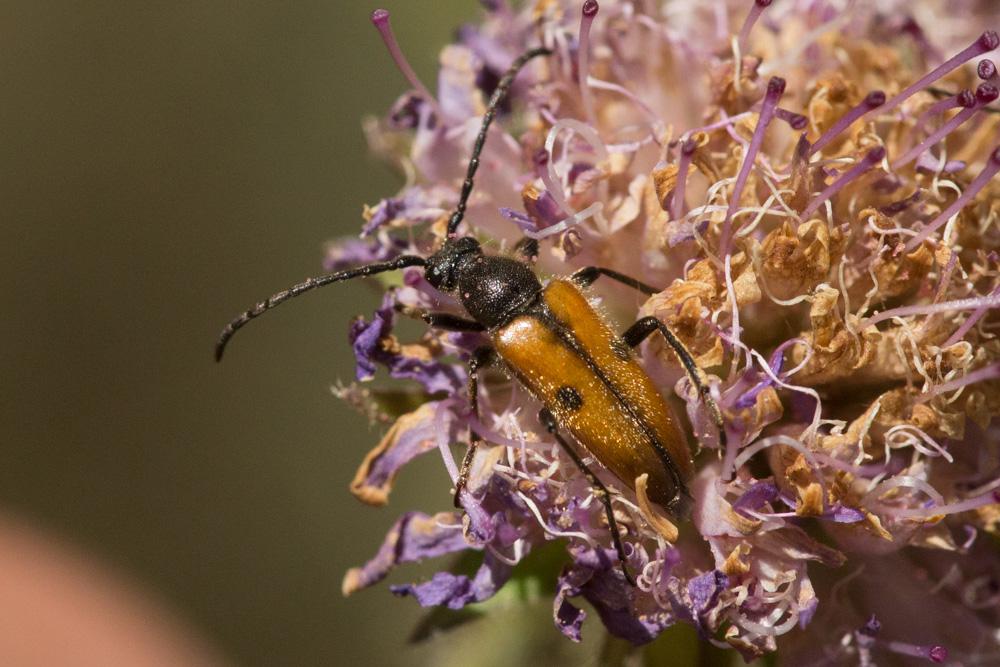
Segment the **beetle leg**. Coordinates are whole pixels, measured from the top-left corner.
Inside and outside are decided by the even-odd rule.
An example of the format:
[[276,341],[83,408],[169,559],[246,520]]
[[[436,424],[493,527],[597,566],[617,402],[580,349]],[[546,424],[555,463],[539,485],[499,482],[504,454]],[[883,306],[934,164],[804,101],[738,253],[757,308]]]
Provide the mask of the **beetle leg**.
[[447,313],[437,313],[424,311],[396,303],[395,310],[405,315],[422,319],[431,327],[454,332],[480,332],[485,331],[485,327],[476,321]]
[[[468,363],[468,398],[473,416],[478,420],[479,416],[478,393],[478,374],[481,369],[494,364],[496,360],[496,354],[493,348],[484,346],[476,349]],[[456,483],[453,500],[455,508],[461,508],[461,496],[467,485],[473,459],[481,439],[477,432],[470,426],[469,435],[469,445],[461,465],[459,477]]]
[[573,282],[582,287],[587,287],[594,283],[602,274],[625,285],[633,288],[648,295],[656,294],[663,290],[651,286],[631,277],[608,268],[596,266],[588,266],[580,269],[573,273],[570,277]]
[[627,345],[634,348],[656,331],[662,334],[680,361],[692,383],[695,387],[705,405],[711,419],[718,430],[721,450],[726,448],[726,432],[721,412],[717,404],[712,397],[707,383],[703,380],[703,374],[684,345],[665,324],[655,317],[649,316],[637,320],[621,337]]
[[480,332],[485,331],[485,327],[478,322],[445,313],[423,313],[420,317],[430,326],[448,331],[459,332]]
[[526,236],[515,244],[512,250],[514,255],[518,258],[529,264],[534,264],[538,258],[539,252],[539,244],[537,240]]
[[619,533],[617,522],[614,516],[608,489],[587,466],[576,452],[559,432],[559,426],[553,414],[546,408],[542,408],[538,415],[539,420],[584,474],[587,478],[595,495],[604,506],[605,511],[613,543],[619,558],[623,574],[628,583],[635,587],[636,582],[629,572],[626,557]]

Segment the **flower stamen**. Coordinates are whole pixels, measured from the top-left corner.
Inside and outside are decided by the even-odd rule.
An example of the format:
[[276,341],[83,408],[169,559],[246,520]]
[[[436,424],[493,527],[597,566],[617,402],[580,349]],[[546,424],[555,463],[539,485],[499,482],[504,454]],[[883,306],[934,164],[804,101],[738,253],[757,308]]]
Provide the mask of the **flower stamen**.
[[958,198],[932,222],[928,224],[915,236],[906,243],[905,250],[911,252],[940,227],[945,224],[974,198],[996,174],[1000,169],[1000,146],[991,153],[986,165],[981,172]]
[[802,220],[807,220],[823,204],[835,195],[849,183],[862,175],[874,167],[885,158],[886,152],[884,146],[877,146],[869,151],[861,161],[841,176],[825,189],[806,206],[801,215]]
[[954,56],[908,87],[887,103],[883,108],[883,113],[888,113],[895,109],[917,92],[923,90],[961,65],[972,59],[995,49],[1000,45],[1000,36],[994,31],[985,31],[968,47]]
[[869,327],[891,318],[915,315],[926,315],[957,310],[975,310],[981,307],[995,308],[1000,306],[1000,294],[992,294],[988,296],[961,299],[933,304],[906,306],[895,308],[878,313],[863,321],[860,326],[860,330]]
[[980,79],[996,84],[1000,81],[1000,75],[994,62],[989,59],[984,59],[977,65],[977,73]]
[[738,37],[739,51],[743,54],[746,50],[746,42],[753,27],[765,9],[772,4],[772,0],[755,0],[744,22]]
[[692,157],[697,147],[697,143],[692,139],[688,139],[683,143],[681,147],[675,186],[671,200],[671,218],[679,221],[684,214],[685,202],[685,193],[687,176]]
[[590,33],[593,22],[599,11],[599,3],[595,0],[586,0],[582,6],[578,42],[578,76],[581,98],[586,118],[591,125],[596,125],[596,116],[594,110],[593,96],[588,82],[589,74]]
[[975,96],[973,92],[967,89],[938,101],[926,109],[918,118],[914,125],[914,132],[919,134],[932,117],[954,108],[959,107],[969,108],[975,104]]
[[916,402],[925,402],[938,395],[959,389],[968,385],[987,380],[997,379],[1000,378],[1000,364],[993,364],[969,373],[963,376],[936,386],[931,390],[920,395]]
[[[989,306],[984,305],[974,311],[952,335],[940,347],[947,348],[961,341],[969,330],[990,310]],[[1000,287],[997,287],[991,294],[991,296],[1000,296]],[[954,254],[951,256],[955,257],[958,255]]]
[[378,31],[395,64],[410,84],[417,92],[432,108],[438,117],[442,117],[441,110],[436,99],[421,81],[402,52],[391,26],[389,11],[384,9],[375,9],[371,16],[371,20]]
[[946,648],[940,645],[931,645],[925,646],[895,641],[887,641],[884,644],[887,649],[898,654],[908,656],[923,658],[935,663],[943,663],[948,658],[948,652]]
[[731,235],[731,223],[732,217],[739,204],[739,200],[748,178],[756,156],[763,142],[765,132],[775,114],[776,107],[785,89],[786,81],[779,77],[772,77],[768,83],[766,93],[762,103],[759,119],[749,146],[744,156],[743,163],[736,179],[723,225],[720,244],[720,255],[728,255]]
[[857,120],[885,104],[886,98],[885,93],[880,90],[869,92],[863,101],[846,113],[813,144],[808,153],[809,156],[821,150],[838,136]]
[[1000,96],[1000,89],[988,83],[982,83],[976,90],[974,103],[970,106],[966,107],[919,144],[891,164],[892,171],[897,171],[918,157],[925,151],[970,119],[973,115]]

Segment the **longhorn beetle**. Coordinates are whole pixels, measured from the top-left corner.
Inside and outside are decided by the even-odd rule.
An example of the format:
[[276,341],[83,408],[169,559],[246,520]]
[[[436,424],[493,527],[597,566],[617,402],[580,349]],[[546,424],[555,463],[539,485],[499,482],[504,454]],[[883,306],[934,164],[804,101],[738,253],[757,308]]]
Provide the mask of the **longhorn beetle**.
[[[582,290],[603,275],[651,296],[660,290],[608,268],[588,265],[566,278],[552,278],[544,287],[529,265],[537,255],[537,242],[527,238],[515,247],[515,256],[486,255],[474,237],[457,235],[472,189],[488,130],[519,69],[534,58],[552,54],[548,48],[534,48],[517,58],[500,80],[491,97],[478,134],[455,211],[448,221],[446,242],[429,257],[407,255],[309,279],[277,293],[232,320],[221,332],[214,353],[219,362],[232,335],[248,322],[289,299],[325,285],[409,267],[423,267],[426,280],[437,289],[456,295],[471,320],[444,313],[422,313],[427,325],[445,330],[487,333],[493,346],[478,348],[469,362],[468,401],[477,418],[479,371],[492,364],[500,364],[542,404],[539,421],[586,476],[605,510],[611,536],[627,580],[634,584],[625,564],[626,558],[606,487],[584,462],[582,456],[560,431],[566,429],[580,446],[633,490],[637,476],[648,474],[647,497],[678,517],[685,518],[692,503],[686,485],[694,472],[687,441],[677,419],[631,351],[653,333],[659,332],[675,353],[701,397],[724,443],[725,434],[721,414],[689,352],[668,327],[653,316],[641,318],[618,337],[589,303]],[[468,449],[463,461],[454,496],[455,506],[459,506],[480,437],[470,428]]]

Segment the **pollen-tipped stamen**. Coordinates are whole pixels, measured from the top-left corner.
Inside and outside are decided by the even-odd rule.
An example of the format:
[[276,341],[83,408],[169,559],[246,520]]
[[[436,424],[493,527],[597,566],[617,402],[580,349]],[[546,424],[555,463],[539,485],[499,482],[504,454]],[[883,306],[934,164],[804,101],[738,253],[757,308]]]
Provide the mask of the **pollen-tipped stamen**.
[[720,252],[722,256],[728,255],[731,235],[731,220],[738,206],[741,195],[756,157],[762,144],[767,127],[774,117],[778,102],[783,94],[786,86],[786,81],[779,77],[772,77],[768,83],[766,92],[761,107],[759,119],[749,146],[746,151],[742,165],[736,179],[722,229],[720,244]]
[[959,378],[935,386],[928,391],[922,394],[917,398],[917,402],[925,402],[938,395],[951,392],[966,386],[980,382],[990,380],[994,380],[1000,378],[1000,363],[987,366],[971,372]]
[[893,202],[884,206],[879,207],[877,210],[887,216],[892,216],[897,215],[922,199],[924,195],[924,191],[919,188],[910,195],[902,199]]
[[441,116],[441,111],[436,99],[419,79],[403,53],[396,39],[390,23],[390,14],[388,10],[382,9],[377,9],[372,12],[371,19],[396,65],[409,83],[417,92],[422,97],[430,104],[436,115]]
[[[808,123],[808,118],[804,115],[789,110],[782,107],[777,107],[774,112],[775,117],[789,125],[792,130],[799,131],[804,130]],[[745,112],[728,118],[728,122],[719,127],[735,126],[737,120],[747,116],[752,112],[759,113],[762,107],[762,102],[758,102],[750,108],[750,112]],[[707,131],[706,127],[701,130]]]
[[888,650],[896,653],[902,655],[923,658],[935,663],[943,663],[948,658],[948,652],[945,647],[938,645],[930,645],[924,646],[902,642],[894,641],[888,641],[883,644]]
[[896,171],[914,160],[927,150],[966,122],[987,105],[1000,97],[1000,90],[991,84],[985,83],[979,86],[976,91],[974,104],[963,109],[922,142],[893,162],[891,166],[892,170]]
[[981,307],[1000,308],[1000,295],[959,299],[945,302],[906,306],[902,306],[877,313],[861,322],[858,329],[864,329],[895,317],[906,317],[916,315],[929,315],[942,312],[948,312],[962,310],[975,310]]
[[578,42],[578,77],[582,103],[587,120],[593,126],[596,122],[596,118],[592,93],[588,82],[589,71],[590,32],[595,18],[599,11],[599,3],[595,0],[586,0],[582,6]]
[[808,123],[808,118],[801,114],[778,107],[775,111],[775,116],[789,125],[792,130],[799,131],[804,129]]
[[914,124],[913,132],[916,134],[921,134],[924,128],[931,118],[954,108],[959,107],[969,108],[975,104],[975,95],[972,91],[967,89],[938,101],[926,109],[918,118]]
[[1000,45],[1000,36],[994,31],[985,31],[968,47],[951,58],[905,89],[883,106],[883,113],[888,113],[899,106],[913,95],[929,86],[961,65],[972,59],[995,49]]
[[800,136],[795,147],[791,163],[791,168],[793,176],[796,180],[801,176],[803,170],[807,167],[809,150],[811,145],[807,138],[807,134],[803,132]]
[[977,65],[977,74],[980,79],[993,83],[997,83],[1000,82],[1000,75],[994,62],[989,59],[984,59]]
[[807,220],[823,204],[835,195],[848,184],[871,169],[884,159],[887,150],[881,146],[877,146],[869,151],[864,158],[825,189],[806,206],[801,215],[802,220]]
[[928,224],[915,236],[908,241],[905,247],[906,252],[911,252],[940,227],[945,224],[975,197],[1000,170],[1000,146],[991,153],[986,165],[980,173],[957,199],[933,221]]
[[846,113],[815,142],[809,152],[810,156],[823,148],[836,138],[857,120],[885,104],[886,98],[885,93],[880,90],[869,92],[863,101]]
[[685,195],[687,175],[693,154],[697,148],[697,143],[692,139],[688,139],[683,143],[681,147],[675,186],[672,194],[671,203],[671,219],[679,221],[684,213],[685,201]]
[[[940,347],[947,348],[961,341],[968,332],[991,308],[984,305],[973,312],[963,323]],[[990,295],[996,297],[1000,296],[1000,287],[997,287]],[[957,253],[952,253],[952,258],[957,257]]]
[[772,0],[755,0],[744,22],[738,37],[739,48],[741,53],[745,51],[747,39],[753,27],[765,9],[772,4]]

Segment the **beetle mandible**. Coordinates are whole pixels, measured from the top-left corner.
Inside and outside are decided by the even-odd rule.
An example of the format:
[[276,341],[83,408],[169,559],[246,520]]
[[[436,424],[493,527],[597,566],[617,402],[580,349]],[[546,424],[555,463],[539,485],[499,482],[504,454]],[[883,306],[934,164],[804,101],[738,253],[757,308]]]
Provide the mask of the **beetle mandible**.
[[[514,256],[485,255],[476,238],[456,235],[462,222],[489,127],[519,71],[533,58],[552,54],[548,48],[534,48],[516,59],[500,80],[489,101],[472,152],[456,209],[448,221],[446,242],[429,257],[407,255],[309,279],[277,293],[235,318],[222,330],[214,351],[219,362],[230,338],[245,324],[286,300],[325,285],[410,267],[423,267],[426,280],[437,289],[457,296],[470,319],[443,313],[422,313],[429,326],[454,331],[485,332],[493,346],[479,348],[469,362],[468,401],[478,419],[478,373],[491,364],[501,365],[542,404],[539,420],[585,475],[604,507],[611,536],[627,580],[633,585],[607,488],[585,463],[580,454],[560,431],[565,428],[579,445],[630,488],[635,489],[635,478],[648,473],[647,497],[678,518],[685,518],[692,503],[686,486],[693,474],[692,457],[677,419],[631,351],[653,333],[660,332],[675,354],[701,397],[724,445],[725,431],[720,412],[692,356],[665,324],[651,316],[639,319],[619,337],[589,303],[582,290],[603,275],[651,296],[661,290],[605,267],[585,266],[566,278],[555,278],[543,285],[530,266],[538,251],[537,241],[526,239],[516,246]],[[453,498],[458,508],[480,437],[470,428],[468,446]]]

